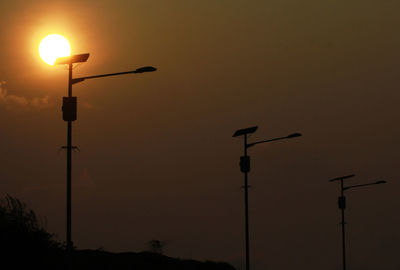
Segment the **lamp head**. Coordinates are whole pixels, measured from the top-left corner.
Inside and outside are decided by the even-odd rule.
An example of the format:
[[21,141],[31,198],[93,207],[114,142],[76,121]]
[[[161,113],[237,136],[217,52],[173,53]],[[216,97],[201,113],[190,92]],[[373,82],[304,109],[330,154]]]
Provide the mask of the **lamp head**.
[[302,134],[300,133],[294,133],[289,135],[288,134],[287,138],[293,138],[302,136]]
[[142,67],[135,70],[135,73],[139,73],[150,72],[156,71],[157,69],[151,66],[144,66],[146,67]]

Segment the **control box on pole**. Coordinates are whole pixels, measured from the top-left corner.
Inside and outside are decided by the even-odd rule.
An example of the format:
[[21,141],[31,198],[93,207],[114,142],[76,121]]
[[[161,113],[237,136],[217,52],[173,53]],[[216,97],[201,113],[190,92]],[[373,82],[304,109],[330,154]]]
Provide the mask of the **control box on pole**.
[[77,97],[63,97],[63,104],[62,108],[63,114],[63,120],[66,121],[75,121],[77,118]]
[[338,205],[339,209],[345,209],[346,207],[346,200],[345,196],[339,196],[338,199]]
[[250,170],[250,157],[248,156],[241,156],[240,159],[240,168],[241,172],[246,173],[248,173]]

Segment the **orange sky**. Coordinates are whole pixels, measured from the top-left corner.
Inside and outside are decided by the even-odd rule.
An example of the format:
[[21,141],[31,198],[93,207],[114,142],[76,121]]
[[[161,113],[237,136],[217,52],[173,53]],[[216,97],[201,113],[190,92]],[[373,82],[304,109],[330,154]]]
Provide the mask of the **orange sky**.
[[259,130],[250,138],[255,140],[302,132],[303,138],[255,147],[249,151],[252,159],[250,202],[251,252],[256,269],[334,269],[340,267],[339,213],[336,204],[338,187],[326,181],[331,178],[350,173],[358,174],[352,184],[383,178],[391,181],[388,185],[348,192],[348,229],[349,269],[398,269],[397,261],[400,220],[396,214],[399,206],[398,162],[400,150],[397,141],[400,135],[398,102],[399,98],[398,64],[400,56],[399,1],[298,1],[294,0],[250,1],[227,0],[211,1],[37,1],[1,1],[0,56],[0,122],[0,192],[14,195],[28,203],[47,220],[49,231],[56,233],[60,241],[64,241],[65,219],[65,154],[57,150],[65,144],[66,126],[61,117],[61,96],[66,95],[67,72],[65,68],[48,66],[39,57],[37,50],[40,41],[46,34],[59,33],[70,39],[73,53],[90,53],[89,62],[75,67],[74,74],[80,76],[129,70],[148,65],[158,67],[155,73],[86,81],[73,87],[78,98],[78,119],[73,126],[73,143],[82,150],[73,157],[73,241],[80,248],[105,248],[112,251],[139,251],[145,249],[147,241],[152,239],[167,240],[166,254],[183,258],[222,260],[243,268],[244,242],[242,177],[238,165],[243,141],[230,138],[236,129],[259,125]]

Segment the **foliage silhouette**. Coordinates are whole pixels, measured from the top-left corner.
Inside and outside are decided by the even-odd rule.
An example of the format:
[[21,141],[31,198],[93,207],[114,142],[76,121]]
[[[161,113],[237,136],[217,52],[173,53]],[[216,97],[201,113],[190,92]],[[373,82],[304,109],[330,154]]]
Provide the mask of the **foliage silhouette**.
[[151,240],[148,242],[149,252],[150,252],[158,254],[163,254],[163,249],[165,246],[167,242],[165,241],[155,240]]
[[40,224],[34,212],[19,200],[7,194],[6,197],[0,199],[0,253],[3,258],[2,263],[16,267],[23,267],[29,265],[30,267],[39,266],[43,267],[51,262],[54,257],[61,252],[61,245],[53,239],[53,235],[48,233]]

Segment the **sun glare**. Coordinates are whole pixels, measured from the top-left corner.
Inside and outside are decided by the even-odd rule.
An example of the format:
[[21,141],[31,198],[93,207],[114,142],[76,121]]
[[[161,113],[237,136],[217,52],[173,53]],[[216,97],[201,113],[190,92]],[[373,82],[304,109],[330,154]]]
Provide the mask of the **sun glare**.
[[42,39],[39,46],[39,54],[43,61],[50,65],[54,65],[55,62],[57,58],[62,57],[70,56],[71,52],[71,47],[67,39],[64,37],[60,35],[56,34],[51,34],[53,35],[49,35]]

